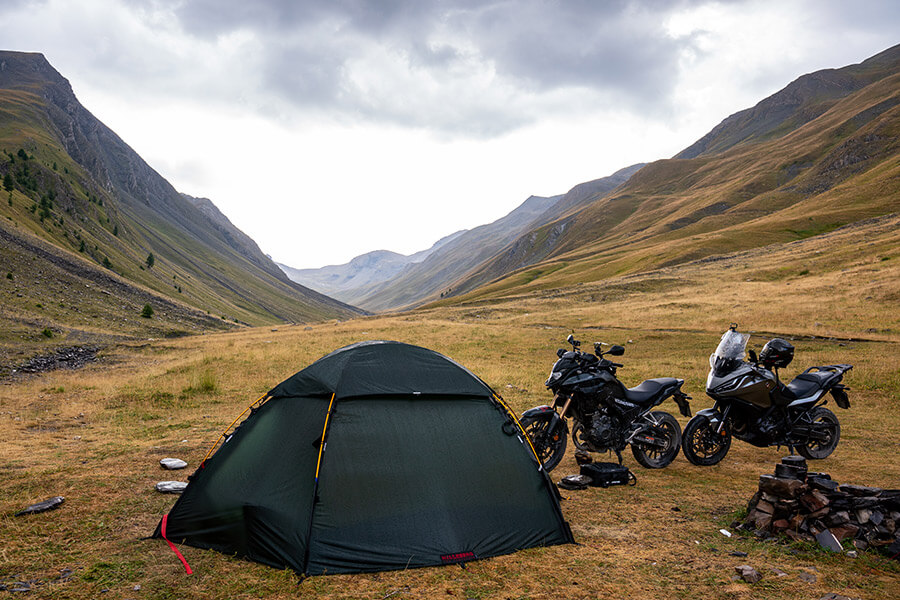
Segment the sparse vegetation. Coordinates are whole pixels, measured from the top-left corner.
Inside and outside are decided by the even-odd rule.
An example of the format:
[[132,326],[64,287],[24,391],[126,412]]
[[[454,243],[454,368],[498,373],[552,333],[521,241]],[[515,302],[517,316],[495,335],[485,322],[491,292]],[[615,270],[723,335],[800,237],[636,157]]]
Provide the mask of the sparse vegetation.
[[141,317],[148,319],[152,318],[154,311],[150,304],[145,304],[141,312]]
[[[548,400],[542,382],[560,344],[573,325],[579,338],[627,345],[621,377],[628,385],[666,373],[685,377],[694,410],[707,406],[702,394],[708,354],[733,315],[754,329],[793,337],[798,353],[791,374],[808,365],[847,360],[857,365],[848,378],[854,408],[840,413],[844,436],[834,456],[814,466],[842,482],[888,486],[900,477],[892,442],[900,425],[900,413],[894,410],[900,382],[888,375],[898,372],[897,333],[887,342],[844,342],[794,337],[793,323],[750,318],[730,305],[752,299],[757,284],[739,285],[735,298],[713,297],[697,285],[707,274],[682,272],[686,286],[672,299],[672,287],[593,303],[574,301],[575,287],[561,297],[511,299],[489,305],[452,307],[304,327],[257,328],[226,334],[173,338],[123,349],[112,362],[73,372],[53,372],[0,386],[0,411],[10,411],[10,419],[0,419],[0,460],[10,468],[0,482],[0,499],[5,515],[54,494],[66,495],[66,503],[56,512],[1,523],[7,559],[0,565],[0,582],[34,578],[53,582],[62,568],[76,569],[76,577],[36,589],[47,596],[86,599],[106,594],[133,597],[136,584],[150,597],[238,597],[295,598],[297,594],[331,598],[391,598],[481,598],[629,597],[636,592],[654,598],[747,596],[768,600],[821,597],[830,592],[876,600],[894,599],[900,591],[899,565],[868,551],[855,560],[826,553],[813,546],[759,541],[751,536],[724,537],[717,531],[741,515],[761,473],[770,472],[785,451],[736,444],[724,463],[708,470],[692,466],[680,455],[668,469],[650,472],[625,459],[638,477],[637,486],[566,492],[561,506],[579,545],[536,549],[456,567],[317,577],[299,583],[298,575],[205,550],[179,546],[196,574],[188,578],[169,548],[159,540],[135,541],[150,533],[176,499],[154,492],[153,483],[165,477],[157,463],[164,455],[185,458],[193,470],[222,431],[245,407],[274,385],[335,348],[364,339],[396,339],[432,348],[463,363],[500,392],[516,412]],[[756,587],[730,579],[737,564],[751,564],[765,576]],[[578,471],[570,450],[552,479]],[[893,387],[871,390],[859,386],[861,376]],[[666,307],[640,326],[650,306]],[[801,573],[816,573],[815,584],[799,579]],[[757,333],[750,342],[758,350],[765,337]],[[747,552],[745,559],[729,556],[732,551]],[[770,575],[776,567],[788,575]],[[53,543],[76,538],[77,544]]]

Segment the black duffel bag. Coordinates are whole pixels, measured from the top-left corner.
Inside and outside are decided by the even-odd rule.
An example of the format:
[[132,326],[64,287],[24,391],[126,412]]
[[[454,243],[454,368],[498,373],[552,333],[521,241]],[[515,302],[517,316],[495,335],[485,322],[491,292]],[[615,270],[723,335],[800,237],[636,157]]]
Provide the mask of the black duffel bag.
[[584,464],[580,466],[580,473],[590,478],[592,482],[591,485],[605,488],[614,485],[636,485],[636,476],[626,467],[617,463],[603,462],[593,462],[595,463]]

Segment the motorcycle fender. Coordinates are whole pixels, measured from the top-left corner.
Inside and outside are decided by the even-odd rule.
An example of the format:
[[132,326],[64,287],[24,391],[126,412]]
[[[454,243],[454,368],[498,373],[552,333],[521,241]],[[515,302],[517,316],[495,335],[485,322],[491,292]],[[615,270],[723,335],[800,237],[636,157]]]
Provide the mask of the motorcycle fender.
[[542,405],[524,411],[521,418],[533,418],[546,420],[550,421],[549,431],[552,431],[561,425],[568,431],[567,428],[557,412],[551,407],[547,405]]
[[723,415],[718,411],[713,408],[707,408],[709,409],[698,410],[696,414],[697,417],[702,417],[708,420],[712,425],[717,425],[722,422]]
[[836,403],[840,408],[845,409],[850,409],[850,403],[849,398],[846,392],[846,387],[840,384],[833,387],[830,392]]
[[690,405],[688,401],[692,397],[680,390],[681,384],[684,382],[680,379],[679,388],[673,395],[673,400],[677,405],[682,416],[687,417],[691,417]]

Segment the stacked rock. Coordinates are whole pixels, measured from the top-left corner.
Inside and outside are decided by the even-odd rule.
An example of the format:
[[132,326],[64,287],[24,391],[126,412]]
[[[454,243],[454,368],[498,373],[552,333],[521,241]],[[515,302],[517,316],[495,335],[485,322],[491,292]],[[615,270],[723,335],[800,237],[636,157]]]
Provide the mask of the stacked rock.
[[760,475],[758,491],[749,502],[747,518],[737,526],[755,532],[760,538],[782,533],[792,539],[818,543],[829,550],[841,553],[843,541],[851,538],[856,549],[878,548],[892,558],[900,558],[900,491],[837,483],[826,473],[808,472],[805,458],[790,455],[776,465],[774,474]]

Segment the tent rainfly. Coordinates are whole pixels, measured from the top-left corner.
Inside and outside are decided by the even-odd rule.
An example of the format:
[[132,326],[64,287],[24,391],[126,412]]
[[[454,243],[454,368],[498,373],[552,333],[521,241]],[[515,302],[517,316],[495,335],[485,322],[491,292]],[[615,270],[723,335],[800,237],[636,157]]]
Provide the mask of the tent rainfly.
[[272,389],[200,467],[152,536],[233,555],[307,575],[380,571],[447,564],[507,554],[526,548],[574,542],[560,509],[557,492],[538,460],[513,413],[490,387],[467,369],[437,352],[397,342],[372,341],[346,346],[322,358]]

